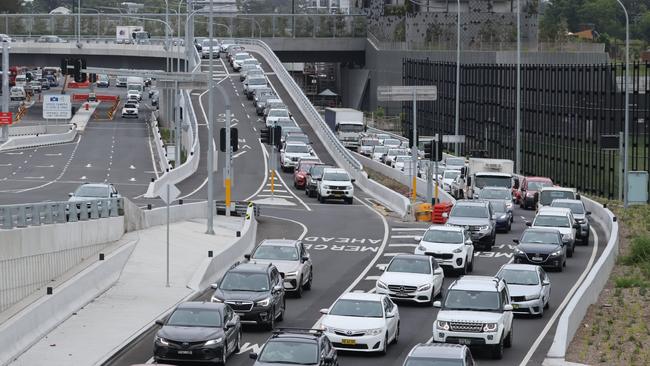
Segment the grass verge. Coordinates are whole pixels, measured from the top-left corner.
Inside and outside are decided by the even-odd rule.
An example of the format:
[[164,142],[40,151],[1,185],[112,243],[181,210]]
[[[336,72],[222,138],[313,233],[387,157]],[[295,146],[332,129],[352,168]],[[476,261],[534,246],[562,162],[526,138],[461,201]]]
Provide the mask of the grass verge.
[[405,196],[405,197],[409,197],[410,189],[409,187],[404,185],[399,182],[365,166],[364,166],[369,178],[372,179],[388,188],[397,192]]
[[618,260],[605,287],[601,293],[597,302],[590,307],[567,351],[566,361],[578,362],[593,365],[650,365],[650,309],[647,305],[650,300],[650,240],[650,205],[634,206],[624,210],[618,202],[608,202],[608,206],[619,219],[620,251]]

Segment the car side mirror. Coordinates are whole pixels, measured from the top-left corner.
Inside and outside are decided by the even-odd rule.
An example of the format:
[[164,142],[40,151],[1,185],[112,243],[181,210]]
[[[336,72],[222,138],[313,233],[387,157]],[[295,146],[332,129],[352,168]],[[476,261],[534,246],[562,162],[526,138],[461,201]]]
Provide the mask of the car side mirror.
[[535,192],[534,197],[534,201],[536,204],[539,200],[539,193],[537,192]]
[[593,213],[590,211],[586,211],[585,215],[586,213],[586,215],[590,215]]
[[389,312],[385,314],[385,317],[388,318],[394,318],[395,316],[396,315],[392,312]]
[[450,215],[446,212],[443,212],[442,215],[443,218],[448,218],[449,216]]
[[352,180],[351,178],[351,183],[353,183],[357,180],[353,178]]
[[434,270],[434,274],[443,274],[444,272],[445,271],[441,268],[443,267],[438,267]]
[[74,195],[75,194],[71,192],[69,193],[68,194],[69,197],[73,197]]
[[211,288],[216,290],[217,288],[218,290],[218,283],[214,283],[210,285]]
[[520,240],[518,239],[513,239],[513,241],[515,244],[519,244],[520,242]]
[[464,244],[469,245],[473,245],[473,241],[472,240],[468,240],[464,242],[466,243]]
[[284,153],[285,150],[284,149],[280,149],[280,153]]
[[327,308],[322,308],[321,310],[320,308],[320,313],[326,315],[329,313],[329,309]]
[[532,227],[530,226],[532,226],[532,222],[530,221],[526,221],[526,226]]
[[232,320],[229,320],[227,323],[226,321],[225,328],[228,329],[232,328],[236,326],[236,322]]
[[252,360],[257,360],[258,356],[258,354],[256,353],[249,353],[249,358],[254,359]]
[[246,260],[250,260],[251,258],[251,254],[245,254],[244,257]]
[[576,194],[576,198],[577,200],[581,200],[581,195],[580,194]]
[[503,310],[506,311],[511,311],[513,310],[513,306],[510,304],[505,304]]
[[494,213],[491,217],[492,220],[496,220],[497,219],[497,215],[495,214]]
[[441,308],[441,301],[436,301],[433,303],[433,307],[437,308]]
[[156,325],[163,326],[164,324],[164,320],[162,319],[157,319],[155,322]]
[[514,182],[513,187],[514,189],[518,189],[520,185],[519,179],[518,178],[514,178]]
[[303,263],[309,260],[311,258],[308,256],[302,256],[302,257],[301,259]]
[[580,224],[576,223],[574,223],[573,226],[574,229],[580,229]]
[[278,292],[282,290],[284,288],[280,285],[277,285],[273,287],[273,291],[276,292]]
[[548,286],[550,285],[550,281],[548,280],[544,280],[543,282],[542,280],[542,285],[544,286]]
[[418,242],[422,240],[422,236],[415,236],[414,239],[415,241],[419,241]]

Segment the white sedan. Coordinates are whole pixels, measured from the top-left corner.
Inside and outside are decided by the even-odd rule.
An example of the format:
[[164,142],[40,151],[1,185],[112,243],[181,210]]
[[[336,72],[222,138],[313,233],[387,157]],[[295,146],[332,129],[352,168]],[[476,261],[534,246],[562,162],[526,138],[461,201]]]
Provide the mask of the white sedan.
[[528,314],[542,317],[545,309],[549,307],[549,301],[551,290],[551,283],[549,277],[541,266],[526,264],[504,264],[500,269],[496,276],[505,280],[509,291],[514,313]]
[[321,313],[325,314],[321,322],[321,328],[332,344],[335,349],[365,352],[378,352],[382,354],[386,353],[389,342],[396,343],[399,337],[399,327],[400,319],[397,305],[387,296],[378,294],[364,293],[354,293],[350,292],[343,295],[337,299],[330,309],[321,309]]
[[425,255],[403,254],[394,257],[387,266],[384,272],[376,282],[376,293],[387,295],[394,299],[406,300],[421,303],[432,303],[434,298],[440,294],[444,278],[444,274],[442,269],[438,264],[435,258]]

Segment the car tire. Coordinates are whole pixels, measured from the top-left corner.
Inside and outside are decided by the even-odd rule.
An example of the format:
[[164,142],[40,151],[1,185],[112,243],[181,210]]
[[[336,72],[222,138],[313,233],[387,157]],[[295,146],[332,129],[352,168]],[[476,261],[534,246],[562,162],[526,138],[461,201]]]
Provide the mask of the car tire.
[[547,300],[547,301],[543,308],[545,309],[549,309],[550,305],[550,300]]
[[514,327],[511,327],[511,329],[504,341],[504,347],[507,348],[511,348],[512,346],[513,337]]
[[224,350],[222,351],[222,355],[220,360],[216,363],[219,365],[225,366],[226,365],[227,357],[227,350],[224,346]]
[[278,321],[282,321],[284,320],[284,316],[286,309],[286,300],[284,297],[282,300],[282,312],[281,310],[280,314],[277,319]]
[[302,284],[302,278],[299,278],[297,281],[297,287],[295,292],[296,298],[302,298],[303,287]]
[[558,272],[563,272],[563,269],[565,265],[565,262],[564,262],[557,267],[556,268]]
[[321,195],[319,193],[318,197],[318,201],[321,203],[325,203],[325,198]]
[[350,205],[354,204],[353,203],[353,197],[349,197],[351,198],[346,198],[346,203]]
[[274,329],[275,325],[275,309],[273,309],[272,315],[269,321],[266,322],[265,327],[267,330],[271,331]]
[[233,352],[234,353],[238,353],[240,351],[241,347],[241,329],[238,333],[236,343],[235,348]]
[[384,343],[384,347],[379,351],[380,355],[385,356],[387,354],[388,344],[388,336],[386,333]]
[[543,318],[544,314],[544,310],[546,307],[547,306],[542,306],[540,310],[539,314],[535,315],[539,318]]
[[468,272],[468,263],[465,259],[463,268],[457,270],[457,272],[459,276],[463,276],[467,274]]
[[573,257],[574,252],[574,248],[568,248],[567,251],[567,257]]
[[468,272],[473,272],[474,268],[474,258],[471,258],[471,262],[470,260],[468,267]]
[[400,330],[400,324],[398,321],[396,332],[394,338],[392,342],[392,344],[397,344],[399,340]]
[[311,195],[308,189],[306,187],[305,190],[305,195],[308,197],[312,196]]
[[492,358],[498,360],[502,359],[503,358],[504,348],[504,343],[502,339],[498,344],[493,346],[492,351]]
[[307,283],[304,284],[303,288],[308,291],[312,289],[313,279],[313,266],[310,271],[309,278],[307,282]]

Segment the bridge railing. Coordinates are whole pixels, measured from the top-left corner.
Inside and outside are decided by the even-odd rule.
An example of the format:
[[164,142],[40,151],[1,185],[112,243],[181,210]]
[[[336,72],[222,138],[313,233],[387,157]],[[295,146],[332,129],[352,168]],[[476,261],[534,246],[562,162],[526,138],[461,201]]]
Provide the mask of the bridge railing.
[[84,221],[119,216],[123,215],[124,202],[122,198],[112,198],[108,199],[100,199],[72,202],[68,201],[33,203],[9,205],[0,205],[0,228],[8,230],[30,226],[37,226],[51,224]]

